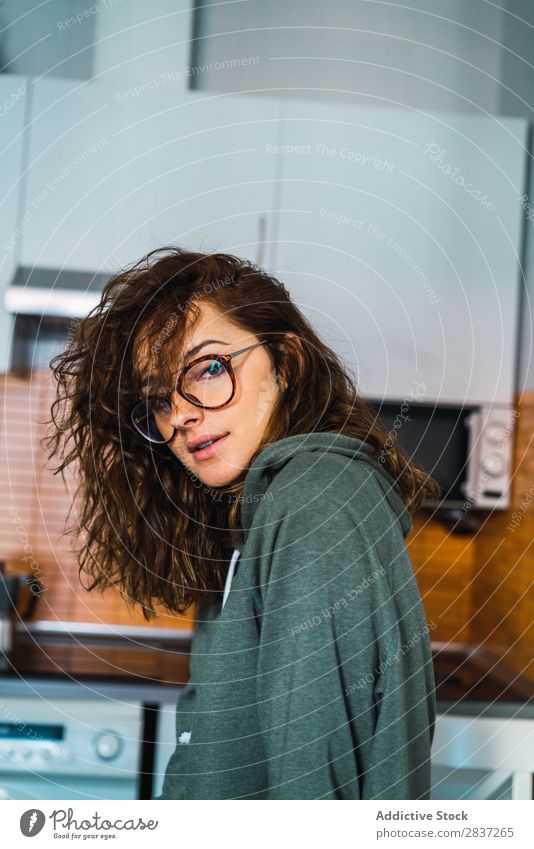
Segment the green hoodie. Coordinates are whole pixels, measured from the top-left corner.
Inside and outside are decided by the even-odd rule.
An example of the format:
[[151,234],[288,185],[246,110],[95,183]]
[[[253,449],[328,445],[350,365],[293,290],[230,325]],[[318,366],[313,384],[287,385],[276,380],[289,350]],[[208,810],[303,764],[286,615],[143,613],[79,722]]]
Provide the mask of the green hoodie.
[[434,680],[428,627],[404,539],[412,528],[411,519],[394,483],[382,465],[370,457],[372,446],[356,438],[334,433],[313,433],[288,437],[268,446],[257,456],[246,475],[241,507],[243,542],[231,561],[237,565],[224,606],[198,607],[190,661],[190,679],[180,695],[176,713],[176,748],[168,763],[160,799],[428,799],[430,787],[430,752],[435,720]]

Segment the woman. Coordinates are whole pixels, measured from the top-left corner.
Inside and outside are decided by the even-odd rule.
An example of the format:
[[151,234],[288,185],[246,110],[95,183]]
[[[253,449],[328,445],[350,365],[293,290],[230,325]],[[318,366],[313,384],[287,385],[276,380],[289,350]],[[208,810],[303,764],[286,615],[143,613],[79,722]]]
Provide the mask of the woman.
[[435,718],[434,684],[428,628],[404,540],[411,528],[410,512],[439,491],[434,481],[413,465],[378,424],[341,363],[294,304],[283,284],[253,265],[234,256],[162,248],[108,281],[99,305],[80,325],[69,349],[52,361],[59,394],[52,408],[51,456],[61,454],[60,471],[76,460],[81,474],[83,544],[79,550],[80,569],[92,577],[90,588],[116,585],[151,618],[158,603],[180,614],[196,604],[196,622],[190,658],[190,680],[180,695],[176,715],[176,748],[167,767],[161,799],[421,799],[429,798],[429,757]]

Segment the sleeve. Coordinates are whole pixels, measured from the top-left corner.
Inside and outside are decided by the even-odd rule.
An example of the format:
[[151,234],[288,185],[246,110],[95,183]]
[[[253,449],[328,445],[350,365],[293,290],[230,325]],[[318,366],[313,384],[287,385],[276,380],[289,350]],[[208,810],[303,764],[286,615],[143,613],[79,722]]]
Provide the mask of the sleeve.
[[389,506],[382,487],[371,477],[356,488],[337,484],[326,492],[313,484],[279,517],[274,546],[260,588],[262,607],[256,699],[269,783],[268,799],[429,799],[430,777],[430,750],[435,712],[433,671],[428,628],[410,561],[396,515]]

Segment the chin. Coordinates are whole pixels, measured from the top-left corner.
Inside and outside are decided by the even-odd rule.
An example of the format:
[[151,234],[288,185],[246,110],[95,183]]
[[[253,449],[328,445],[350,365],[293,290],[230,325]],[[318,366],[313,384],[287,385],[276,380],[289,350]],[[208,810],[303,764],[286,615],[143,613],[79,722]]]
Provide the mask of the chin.
[[232,474],[214,471],[210,474],[207,470],[202,476],[197,472],[195,472],[198,479],[201,480],[204,485],[210,487],[210,486],[215,487],[226,486],[234,481],[236,476]]
[[238,464],[222,464],[217,468],[209,469],[208,468],[193,470],[196,477],[200,479],[206,487],[222,487],[233,483],[239,480],[244,474],[243,470]]

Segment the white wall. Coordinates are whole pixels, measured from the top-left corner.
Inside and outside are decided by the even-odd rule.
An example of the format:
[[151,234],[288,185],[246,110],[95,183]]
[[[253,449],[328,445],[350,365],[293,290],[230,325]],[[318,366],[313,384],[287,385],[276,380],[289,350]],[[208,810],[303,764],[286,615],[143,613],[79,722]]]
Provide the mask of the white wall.
[[[508,0],[505,21],[503,56],[502,63],[502,83],[500,109],[500,114],[526,117],[531,123],[534,119],[534,3],[530,0]],[[534,220],[525,223],[525,241],[523,261],[524,278],[522,295],[520,351],[519,349],[518,389],[528,391],[534,390],[533,328],[534,306]],[[534,139],[531,134],[530,149],[530,176],[527,191],[530,203],[534,208]]]
[[[46,75],[65,78],[88,78],[91,72],[92,58],[91,46],[94,34],[95,14],[83,14],[96,0],[50,0],[44,3],[40,0],[4,0],[0,5],[0,68],[3,73],[29,75]],[[78,15],[82,16],[79,23],[71,20]]]
[[[205,1],[199,19],[192,85],[200,89],[239,91],[316,98],[370,105],[399,105],[418,109],[510,115],[534,120],[534,3],[530,0],[498,0],[490,3],[483,0],[414,0],[409,5],[404,2],[366,2],[362,0],[332,0],[328,3],[278,0],[230,3]],[[534,284],[534,222],[526,225],[523,265],[521,336],[518,354],[517,391],[534,389],[534,363],[532,355]],[[528,195],[534,208],[534,170],[532,163]],[[530,145],[531,161],[534,147]]]
[[[419,108],[471,111],[475,108],[495,112],[498,108],[502,33],[505,17],[498,5],[484,3],[480,0],[415,0],[412,4],[358,0],[331,0],[325,3],[306,0],[249,0],[237,3],[205,2],[199,20],[197,49],[194,64],[198,70],[194,80],[197,87],[219,90],[273,90],[289,96],[295,94],[366,103],[409,105]],[[258,63],[240,66],[204,68],[209,63],[259,56]]]
[[152,82],[158,87],[174,83],[176,88],[183,90],[188,88],[188,77],[185,71],[189,63],[193,19],[192,0],[160,0],[149,2],[142,0],[111,0],[111,5],[103,5],[95,21],[92,77],[102,82],[122,85],[127,88]]

